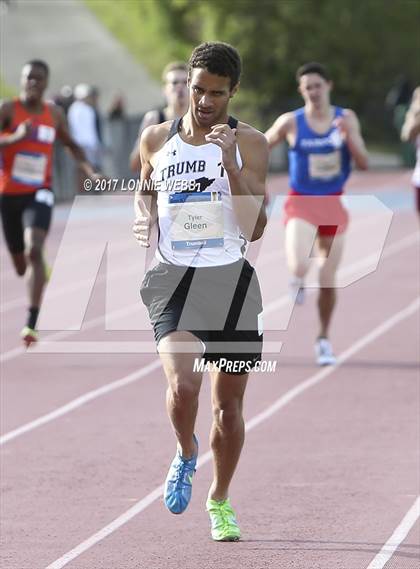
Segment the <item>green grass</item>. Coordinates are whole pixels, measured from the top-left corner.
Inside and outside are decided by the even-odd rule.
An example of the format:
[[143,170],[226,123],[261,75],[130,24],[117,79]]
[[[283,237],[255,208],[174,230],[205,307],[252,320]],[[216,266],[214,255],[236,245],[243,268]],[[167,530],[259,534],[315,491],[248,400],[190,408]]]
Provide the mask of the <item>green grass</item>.
[[17,95],[18,93],[17,89],[14,88],[7,84],[6,84],[1,75],[0,76],[0,99],[5,99],[13,97]]
[[180,47],[174,42],[168,41],[168,36],[163,29],[159,29],[158,19],[153,17],[156,9],[155,0],[108,0],[83,0],[87,6],[104,26],[110,31],[112,35],[124,45],[127,49],[156,79],[160,79],[162,69],[171,59],[181,59],[184,54],[180,53]]
[[[108,29],[113,36],[123,44],[126,48],[149,72],[156,80],[160,81],[162,69],[170,60],[179,60],[188,61],[192,48],[181,41],[172,39],[174,34],[165,29],[165,19],[159,15],[159,10],[165,9],[159,5],[160,0],[104,0],[84,0],[85,4],[102,24]],[[247,95],[241,92],[230,107],[234,115],[239,113],[241,119],[261,128],[256,113],[252,111],[247,103]]]

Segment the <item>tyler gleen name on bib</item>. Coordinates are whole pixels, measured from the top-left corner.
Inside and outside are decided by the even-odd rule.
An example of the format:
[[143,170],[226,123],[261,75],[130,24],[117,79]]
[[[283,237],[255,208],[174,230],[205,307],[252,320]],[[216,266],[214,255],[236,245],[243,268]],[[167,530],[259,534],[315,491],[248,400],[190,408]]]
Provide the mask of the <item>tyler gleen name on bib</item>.
[[189,221],[185,223],[184,224],[184,228],[187,230],[200,230],[207,229],[208,227],[207,223],[198,223],[198,220],[202,219],[202,216],[195,215],[188,215]]

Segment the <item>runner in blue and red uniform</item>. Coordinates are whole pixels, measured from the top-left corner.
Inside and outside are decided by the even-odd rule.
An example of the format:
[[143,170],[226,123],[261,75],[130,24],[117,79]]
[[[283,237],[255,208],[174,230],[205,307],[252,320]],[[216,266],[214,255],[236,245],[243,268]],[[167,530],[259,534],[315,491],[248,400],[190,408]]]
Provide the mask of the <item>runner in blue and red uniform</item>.
[[318,63],[308,63],[299,68],[296,75],[299,91],[305,103],[303,108],[280,115],[265,135],[271,148],[286,139],[289,147],[290,192],[285,204],[286,242],[286,253],[288,265],[292,274],[291,291],[298,304],[303,303],[304,279],[310,265],[309,251],[315,239],[322,262],[320,267],[318,304],[320,328],[315,347],[318,365],[335,364],[335,358],[328,335],[331,318],[336,302],[335,275],[342,253],[345,233],[348,222],[348,215],[341,202],[344,185],[350,174],[352,160],[359,169],[368,169],[367,153],[356,114],[352,110],[330,105],[332,82],[326,68]]

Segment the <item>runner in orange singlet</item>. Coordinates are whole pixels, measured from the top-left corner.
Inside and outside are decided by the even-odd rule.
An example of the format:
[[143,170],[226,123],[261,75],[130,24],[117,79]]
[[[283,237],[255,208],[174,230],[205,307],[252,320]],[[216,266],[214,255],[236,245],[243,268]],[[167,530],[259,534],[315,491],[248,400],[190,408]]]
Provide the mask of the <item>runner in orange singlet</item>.
[[21,333],[24,343],[28,346],[37,339],[36,326],[42,295],[47,276],[43,255],[43,246],[50,225],[54,196],[52,189],[52,163],[54,139],[58,138],[70,151],[87,176],[94,179],[98,176],[86,160],[83,151],[70,137],[62,110],[52,102],[43,102],[43,95],[48,83],[49,69],[45,61],[33,60],[23,66],[21,78],[21,91],[18,98],[1,102],[0,109],[0,204],[2,222],[5,239],[17,274],[22,277],[28,271],[29,297],[29,310],[26,324]]

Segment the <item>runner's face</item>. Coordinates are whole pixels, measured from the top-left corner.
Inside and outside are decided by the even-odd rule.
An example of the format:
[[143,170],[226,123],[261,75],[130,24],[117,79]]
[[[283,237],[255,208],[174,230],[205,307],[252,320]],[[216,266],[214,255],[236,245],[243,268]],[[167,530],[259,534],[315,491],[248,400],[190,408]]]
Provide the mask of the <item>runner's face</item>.
[[168,106],[182,106],[187,104],[188,97],[187,78],[187,72],[180,69],[178,70],[174,70],[167,73],[164,89],[165,96]]
[[318,108],[329,105],[330,99],[330,93],[332,86],[331,82],[324,79],[323,77],[316,73],[304,74],[300,79],[298,89],[306,104],[310,104]]
[[25,65],[22,70],[21,79],[21,86],[27,101],[36,101],[41,100],[48,83],[48,78],[44,68],[36,65]]
[[194,68],[189,78],[190,100],[191,111],[194,119],[199,126],[204,127],[209,127],[219,123],[226,119],[228,106],[230,98],[236,93],[238,86],[231,89],[230,84],[230,78],[209,73],[206,69]]

